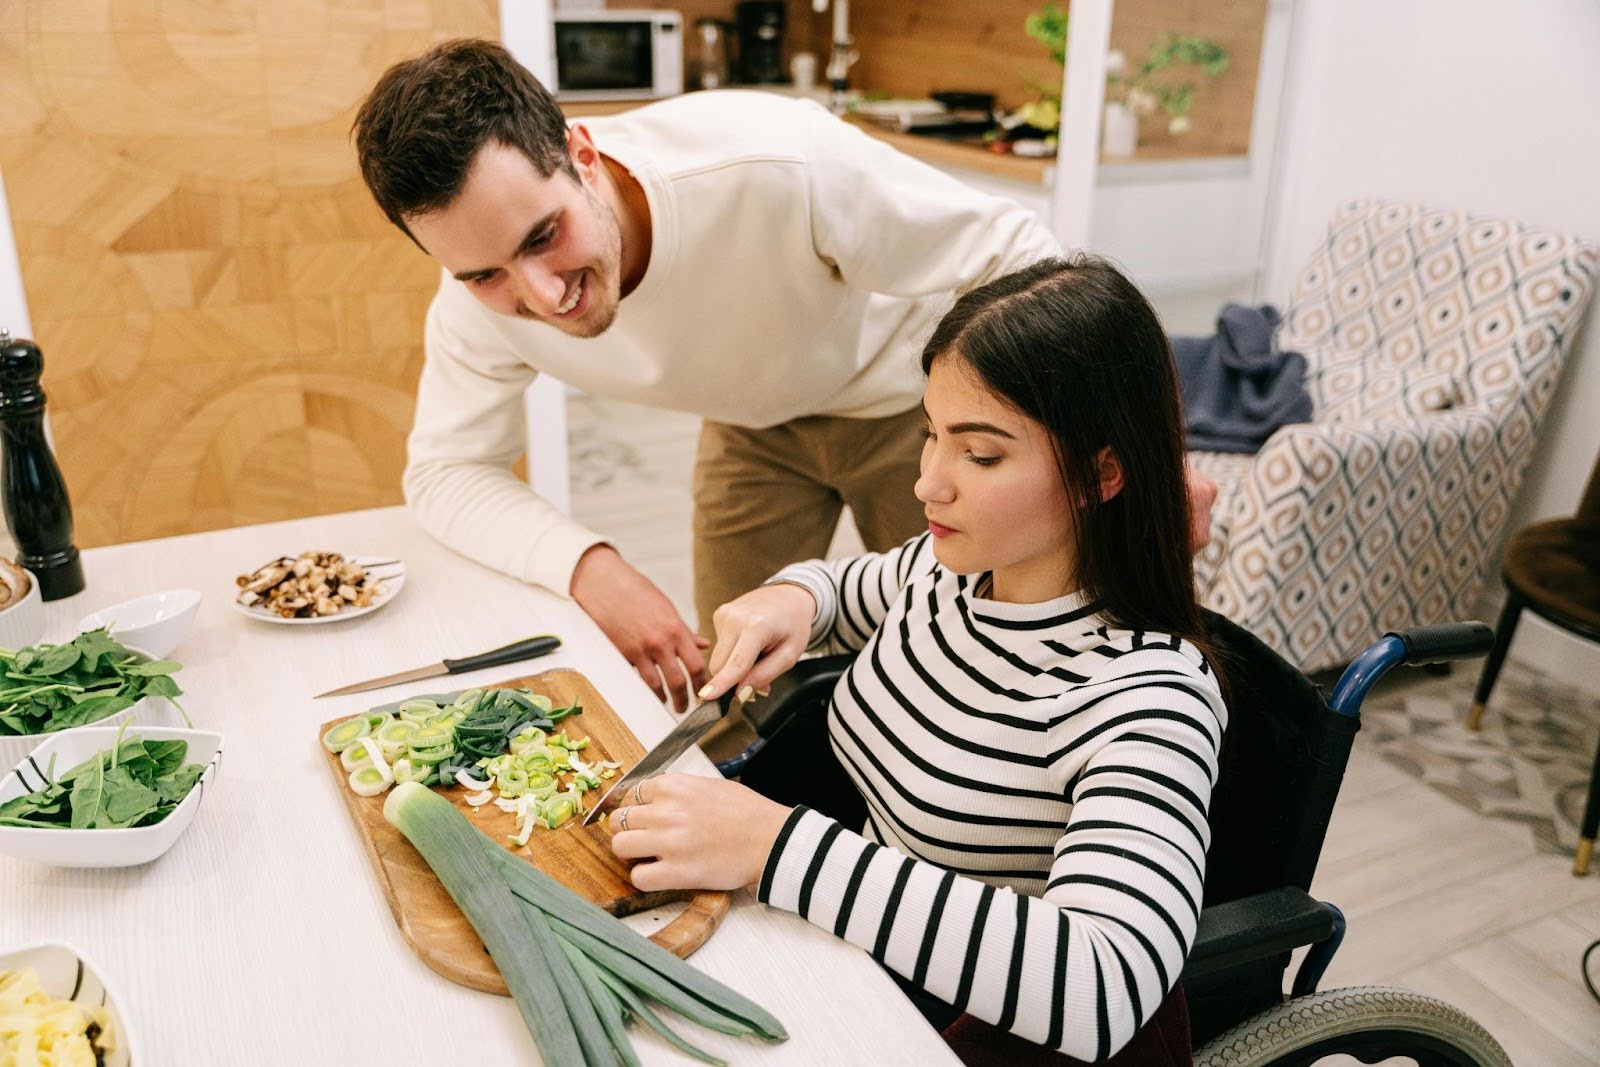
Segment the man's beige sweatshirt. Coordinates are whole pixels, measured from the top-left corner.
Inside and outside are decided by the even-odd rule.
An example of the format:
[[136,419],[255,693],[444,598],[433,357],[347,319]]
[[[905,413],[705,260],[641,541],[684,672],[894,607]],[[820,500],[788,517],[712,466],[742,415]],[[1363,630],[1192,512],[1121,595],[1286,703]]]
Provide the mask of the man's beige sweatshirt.
[[574,339],[547,325],[491,312],[461,283],[445,274],[425,320],[425,358],[404,481],[405,496],[421,526],[447,546],[492,568],[566,594],[579,556],[604,539],[537,496],[510,468],[525,449],[523,394],[536,375],[545,372],[594,395],[696,414],[720,422],[763,429],[809,414],[874,418],[904,412],[920,402],[920,348],[957,294],[1060,251],[1054,237],[1030,210],[1010,200],[987,195],[870,137],[814,103],[750,90],[691,94],[614,116],[583,120],[600,152],[626,167],[643,187],[651,215],[652,249],[643,280],[621,303],[613,326],[597,339]]

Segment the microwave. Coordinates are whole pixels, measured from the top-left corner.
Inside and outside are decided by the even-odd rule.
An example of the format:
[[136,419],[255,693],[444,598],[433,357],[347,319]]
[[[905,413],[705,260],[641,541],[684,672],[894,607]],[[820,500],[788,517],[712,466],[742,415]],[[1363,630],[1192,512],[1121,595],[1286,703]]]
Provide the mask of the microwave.
[[553,14],[554,94],[558,101],[652,100],[683,93],[683,66],[682,15],[676,10],[603,10],[557,11]]

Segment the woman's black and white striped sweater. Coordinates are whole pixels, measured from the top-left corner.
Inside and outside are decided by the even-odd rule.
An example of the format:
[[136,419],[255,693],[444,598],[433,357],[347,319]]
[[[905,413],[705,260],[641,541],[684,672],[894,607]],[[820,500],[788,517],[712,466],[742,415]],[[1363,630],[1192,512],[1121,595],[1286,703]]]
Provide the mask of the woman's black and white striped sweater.
[[974,596],[974,581],[938,566],[927,534],[887,553],[793,565],[772,579],[803,585],[818,599],[812,646],[831,640],[860,653],[835,690],[828,720],[833,749],[867,801],[869,821],[861,836],[808,808],[798,807],[783,828],[760,880],[759,896],[867,949],[887,967],[946,1002],[1026,1038],[1085,1060],[1103,1059],[1127,1043],[1176,982],[1195,933],[1208,837],[1207,811],[1226,714],[1214,675],[1195,647],[1165,635],[1110,629],[1077,594],[1039,604],[1002,603]]

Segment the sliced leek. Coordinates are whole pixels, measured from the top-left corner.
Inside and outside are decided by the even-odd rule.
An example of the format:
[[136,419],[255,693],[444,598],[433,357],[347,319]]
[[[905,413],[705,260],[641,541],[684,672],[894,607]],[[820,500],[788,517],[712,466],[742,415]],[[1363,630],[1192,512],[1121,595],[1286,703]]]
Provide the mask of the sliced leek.
[[353,770],[349,777],[349,784],[352,791],[361,796],[367,797],[379,795],[389,788],[392,778],[388,776],[375,765],[366,765]]
[[341,753],[351,745],[356,739],[370,732],[370,724],[366,716],[362,715],[337,724],[329,729],[324,735],[322,740],[325,747],[332,753]]
[[371,753],[374,750],[366,745],[367,737],[358,738],[340,753],[340,763],[349,772],[368,765],[372,762]]

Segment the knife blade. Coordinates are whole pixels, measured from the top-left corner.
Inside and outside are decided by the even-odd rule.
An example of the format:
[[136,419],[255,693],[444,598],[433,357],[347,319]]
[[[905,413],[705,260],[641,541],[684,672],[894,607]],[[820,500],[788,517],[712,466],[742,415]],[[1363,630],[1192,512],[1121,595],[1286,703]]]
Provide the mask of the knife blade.
[[437,663],[358,682],[315,695],[317,699],[357,693],[449,674],[456,674],[533,658],[550,653],[560,647],[561,639],[554,635],[539,635],[470,656],[454,659],[447,658]]
[[659,742],[644,755],[633,768],[616,781],[598,803],[593,806],[583,819],[583,824],[589,825],[602,813],[615,807],[624,800],[635,784],[662,772],[699,739],[708,728],[722,718],[723,710],[719,700],[714,699],[697,705]]

